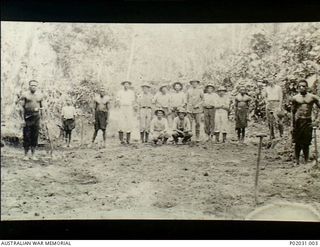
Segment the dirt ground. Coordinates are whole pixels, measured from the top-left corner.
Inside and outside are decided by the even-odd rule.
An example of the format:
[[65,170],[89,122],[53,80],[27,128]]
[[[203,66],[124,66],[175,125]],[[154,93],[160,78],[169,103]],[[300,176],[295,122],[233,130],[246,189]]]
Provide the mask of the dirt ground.
[[[6,146],[1,149],[1,220],[30,219],[109,219],[115,218],[182,219],[243,219],[257,207],[254,201],[254,180],[258,146],[256,137],[247,138],[247,144],[239,144],[232,140],[224,144],[206,143],[174,146],[170,145],[154,147],[149,144],[142,144],[136,141],[126,146],[122,145],[114,138],[109,138],[107,148],[102,150],[98,144],[92,148],[79,147],[79,141],[75,139],[72,148],[67,149],[56,145],[53,159],[43,150],[38,150],[39,161],[22,161],[23,149]],[[309,204],[320,211],[320,172],[312,162],[298,167],[292,167],[292,161],[287,161],[281,153],[281,143],[275,149],[267,149],[265,144],[262,150],[261,168],[259,179],[259,207],[274,202],[291,202]]]

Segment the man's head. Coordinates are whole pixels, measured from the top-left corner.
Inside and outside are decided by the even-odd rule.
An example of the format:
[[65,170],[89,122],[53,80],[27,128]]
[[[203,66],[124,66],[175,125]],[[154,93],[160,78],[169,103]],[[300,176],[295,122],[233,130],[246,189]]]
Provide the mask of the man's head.
[[36,92],[38,86],[38,82],[36,80],[33,80],[29,81],[29,88],[32,93]]
[[143,93],[148,93],[150,89],[150,86],[148,85],[142,85],[142,89]]
[[183,120],[185,118],[186,114],[184,111],[179,111],[178,114],[179,119]]
[[226,89],[224,86],[220,86],[217,91],[217,92],[220,97],[224,96],[227,90]]
[[214,86],[212,85],[208,85],[206,88],[206,92],[209,93],[213,93],[214,89]]
[[305,80],[300,80],[298,84],[298,87],[301,94],[306,94],[307,92],[308,86],[308,82]]
[[129,81],[125,81],[120,84],[123,86],[125,90],[129,89],[132,83]]
[[189,82],[193,88],[196,88],[200,83],[201,82],[197,80],[193,80]]
[[104,88],[100,88],[99,92],[100,94],[100,96],[104,96],[106,93],[105,89]]
[[177,91],[181,91],[183,87],[181,83],[179,82],[175,82],[173,85],[174,90]]
[[164,94],[166,94],[168,90],[168,87],[164,85],[160,87],[160,91]]
[[162,119],[164,115],[164,111],[160,109],[159,109],[155,111],[155,115],[156,115],[158,119]]
[[240,94],[244,95],[246,92],[246,87],[245,86],[241,86],[239,89]]

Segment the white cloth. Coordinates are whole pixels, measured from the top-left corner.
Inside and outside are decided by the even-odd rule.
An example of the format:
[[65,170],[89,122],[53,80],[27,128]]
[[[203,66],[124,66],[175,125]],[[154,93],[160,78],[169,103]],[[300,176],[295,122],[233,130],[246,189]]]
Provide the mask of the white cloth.
[[216,109],[215,116],[215,131],[217,131],[221,133],[227,133],[228,125],[228,111],[227,111],[224,109]]
[[154,117],[151,122],[150,126],[150,130],[151,134],[153,132],[168,132],[168,123],[167,119],[163,117],[160,121],[157,117]]
[[134,113],[133,106],[131,105],[120,105],[119,113],[118,126],[118,130],[122,132],[128,132],[126,133],[132,132],[134,119]]
[[216,104],[217,99],[218,95],[215,93],[205,93],[204,96],[203,106],[206,107],[214,107]]
[[120,106],[132,106],[134,104],[135,100],[135,95],[134,91],[130,90],[126,90],[122,89],[123,90],[119,90],[117,94],[116,99],[118,102]]
[[64,106],[62,109],[62,110],[61,114],[64,119],[74,119],[76,114],[76,110],[74,106]]
[[265,88],[266,100],[269,101],[276,100],[281,101],[282,99],[282,90],[280,86],[278,85],[274,85],[274,87],[271,87],[269,86]]
[[219,108],[220,107],[224,107],[228,108],[230,103],[230,99],[228,95],[226,93],[225,95],[221,97],[218,94],[215,101],[215,107]]
[[181,92],[176,93],[178,92],[172,92],[170,95],[170,107],[176,107],[178,108],[183,107],[185,106],[187,102],[186,95],[183,91],[179,91]]
[[168,93],[164,94],[160,92],[157,92],[154,97],[153,99],[153,103],[154,103],[156,107],[160,108],[165,107],[170,107],[170,94]]

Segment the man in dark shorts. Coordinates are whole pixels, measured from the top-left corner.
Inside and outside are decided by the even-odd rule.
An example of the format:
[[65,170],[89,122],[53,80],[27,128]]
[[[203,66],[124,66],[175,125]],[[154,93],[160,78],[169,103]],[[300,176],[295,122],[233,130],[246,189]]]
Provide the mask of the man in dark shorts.
[[104,147],[106,147],[106,128],[108,123],[109,115],[109,106],[110,100],[108,96],[105,92],[104,88],[100,88],[100,93],[94,100],[95,119],[94,128],[94,132],[92,140],[92,144],[89,146],[92,146],[97,136],[98,130],[102,130],[103,135]]
[[22,108],[20,112],[20,115],[23,122],[22,124],[23,130],[23,143],[25,154],[24,160],[29,160],[28,153],[29,149],[31,149],[31,160],[38,160],[34,155],[35,154],[35,150],[38,144],[38,138],[40,126],[40,117],[42,116],[43,98],[42,94],[37,91],[38,86],[38,82],[32,79],[29,83],[29,89],[27,92],[23,93],[20,99]]
[[243,142],[245,137],[245,130],[247,126],[248,118],[249,104],[251,100],[251,98],[247,95],[247,91],[245,86],[241,86],[239,90],[239,94],[236,96],[235,101],[235,120],[236,124],[235,128],[237,132],[238,140],[239,142]]
[[70,103],[72,103],[70,99],[69,98],[66,102],[66,106],[63,107],[62,110],[61,114],[62,118],[63,127],[65,140],[67,144],[67,147],[71,147],[70,146],[72,131],[75,127],[75,121],[76,111],[75,107]]
[[316,104],[320,109],[320,101],[319,97],[313,94],[307,92],[308,84],[306,80],[300,80],[298,86],[298,90],[299,88],[300,93],[292,98],[292,102],[293,136],[295,147],[296,165],[299,165],[299,161],[301,149],[302,149],[304,156],[305,164],[309,158],[309,147],[311,143],[312,137],[312,117],[311,119],[313,105]]

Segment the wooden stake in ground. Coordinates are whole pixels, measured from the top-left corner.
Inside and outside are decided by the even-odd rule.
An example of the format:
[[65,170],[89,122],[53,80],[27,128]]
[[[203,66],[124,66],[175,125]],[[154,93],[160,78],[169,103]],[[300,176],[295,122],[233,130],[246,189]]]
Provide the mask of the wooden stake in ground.
[[317,138],[316,131],[317,127],[313,127],[314,137],[315,152],[316,167],[319,168],[318,157],[318,153],[317,142]]
[[261,152],[262,144],[263,137],[265,137],[268,135],[264,134],[260,134],[262,133],[258,134],[255,136],[259,137],[259,141],[258,154],[257,163],[255,179],[255,190],[254,194],[255,198],[255,203],[258,204],[258,179],[260,167]]
[[52,158],[53,148],[52,141],[50,135],[48,127],[46,122],[44,123],[47,134],[48,139],[50,148],[50,155]]
[[83,116],[81,116],[81,142],[80,143],[82,144],[80,144],[82,148],[83,144]]

